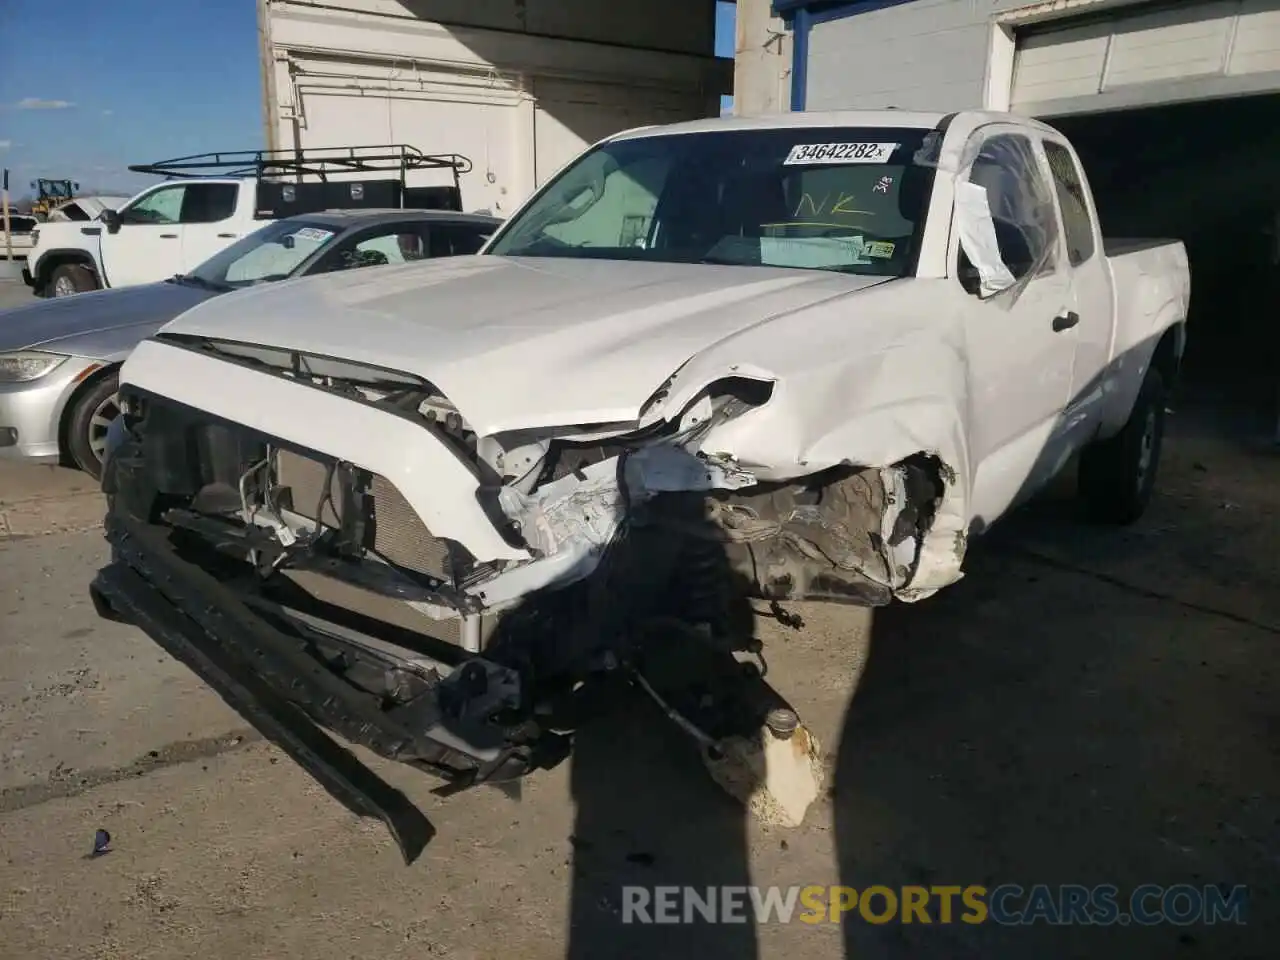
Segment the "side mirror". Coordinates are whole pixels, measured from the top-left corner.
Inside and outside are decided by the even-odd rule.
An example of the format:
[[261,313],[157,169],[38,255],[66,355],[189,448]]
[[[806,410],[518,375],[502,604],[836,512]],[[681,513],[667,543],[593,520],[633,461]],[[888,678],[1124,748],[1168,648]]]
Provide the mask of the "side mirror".
[[115,234],[121,228],[121,220],[118,211],[111,209],[104,209],[100,215],[101,220],[110,234]]

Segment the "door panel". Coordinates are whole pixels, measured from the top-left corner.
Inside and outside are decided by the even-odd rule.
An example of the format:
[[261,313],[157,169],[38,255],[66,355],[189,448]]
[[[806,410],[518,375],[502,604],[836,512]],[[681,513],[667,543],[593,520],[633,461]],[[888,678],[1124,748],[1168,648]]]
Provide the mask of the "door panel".
[[186,184],[161,186],[139,197],[120,211],[121,227],[114,234],[104,229],[99,237],[102,260],[107,282],[112,288],[160,281],[183,271],[183,227],[180,221]]
[[215,254],[236,242],[243,234],[245,225],[235,216],[241,188],[235,183],[194,183],[188,185],[182,208],[183,240],[182,253],[184,272],[192,271]]
[[1023,499],[1059,469],[1063,462],[1064,412],[1070,393],[1075,337],[1071,330],[1055,330],[1054,318],[1072,310],[1071,289],[1067,277],[1059,273],[1030,283],[1012,309],[974,302],[966,322],[972,391],[971,452],[976,471],[973,495],[975,513],[990,520]]
[[1086,179],[1078,159],[1066,143],[1046,137],[1044,145],[1057,196],[1077,312],[1079,317],[1069,414],[1073,430],[1072,444],[1081,443],[1091,435],[1100,417],[1103,404],[1101,379],[1111,351],[1115,307],[1111,275],[1102,247],[1102,239],[1096,227],[1096,211],[1092,208]]

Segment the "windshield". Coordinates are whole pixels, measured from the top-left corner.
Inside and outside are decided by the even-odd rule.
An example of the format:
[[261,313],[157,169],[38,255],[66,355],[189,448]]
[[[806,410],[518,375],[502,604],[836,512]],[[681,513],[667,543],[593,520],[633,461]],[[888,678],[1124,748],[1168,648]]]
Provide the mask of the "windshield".
[[325,225],[292,219],[272,222],[221,251],[192,270],[190,275],[203,284],[216,288],[233,289],[287,278],[302,263],[333,240],[338,232]]
[[803,268],[896,277],[911,271],[934,175],[932,166],[914,161],[932,130],[896,128],[794,127],[643,136],[605,144],[585,154],[551,183],[489,246],[488,255],[623,259]]

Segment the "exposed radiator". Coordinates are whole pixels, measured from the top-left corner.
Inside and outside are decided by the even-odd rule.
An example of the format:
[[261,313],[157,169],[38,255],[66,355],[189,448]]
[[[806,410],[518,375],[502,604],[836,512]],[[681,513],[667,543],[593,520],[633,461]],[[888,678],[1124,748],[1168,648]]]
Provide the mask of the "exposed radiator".
[[[374,507],[374,540],[368,546],[378,555],[397,566],[451,583],[454,579],[450,565],[447,544],[433,535],[394,486],[382,476],[374,474],[371,485]],[[314,521],[323,490],[326,468],[322,463],[282,450],[277,461],[279,484],[290,487],[294,512]],[[324,525],[337,526],[341,521],[339,513],[343,501],[336,476],[332,482],[331,498],[325,502],[320,520]]]

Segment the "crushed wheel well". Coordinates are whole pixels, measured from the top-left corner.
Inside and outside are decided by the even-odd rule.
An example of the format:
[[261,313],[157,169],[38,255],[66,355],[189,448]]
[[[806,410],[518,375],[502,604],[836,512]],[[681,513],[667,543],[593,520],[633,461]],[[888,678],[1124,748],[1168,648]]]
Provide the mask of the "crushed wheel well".
[[[919,563],[921,542],[930,530],[952,473],[939,457],[921,452],[894,465],[891,472],[875,467],[840,465],[803,478],[760,484],[734,492],[663,494],[652,503],[647,515],[676,535],[718,543],[746,595],[766,600],[813,600],[874,606],[888,604],[895,590],[911,581]],[[892,489],[887,488],[886,477],[893,477]]]

